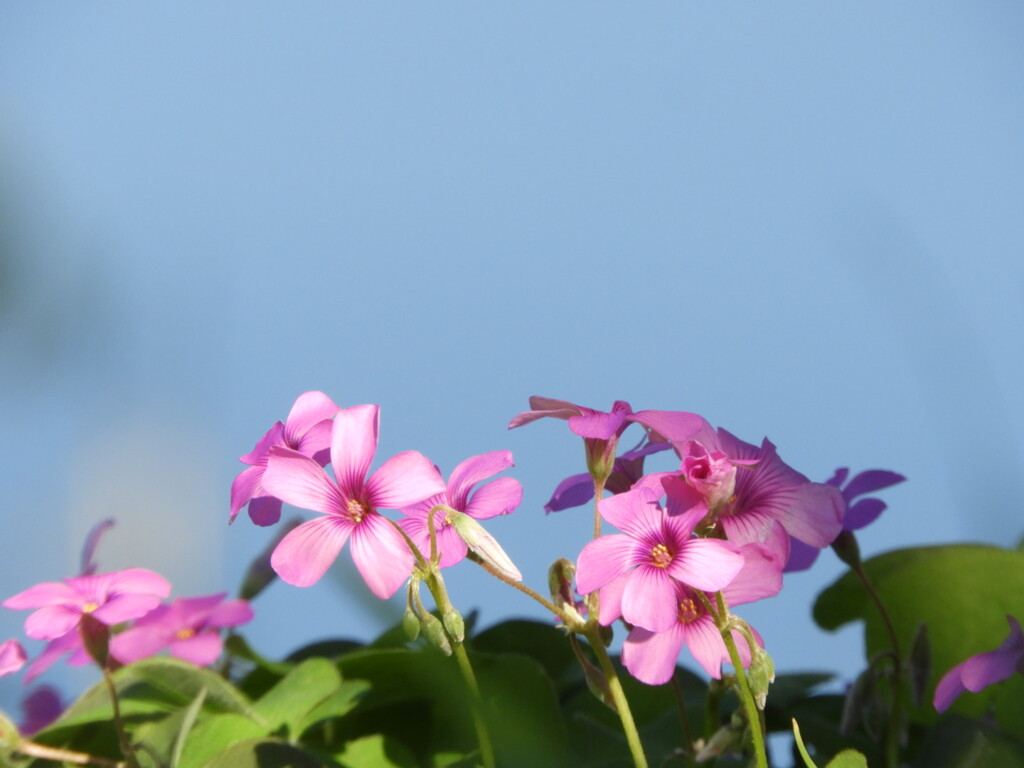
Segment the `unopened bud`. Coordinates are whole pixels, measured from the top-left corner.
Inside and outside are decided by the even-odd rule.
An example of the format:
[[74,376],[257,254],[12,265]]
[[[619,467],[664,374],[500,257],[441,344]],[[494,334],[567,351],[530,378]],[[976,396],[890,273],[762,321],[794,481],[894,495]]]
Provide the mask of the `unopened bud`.
[[449,636],[457,643],[462,643],[465,636],[465,625],[462,615],[453,608],[446,611],[443,615],[443,625]]
[[402,627],[406,636],[410,641],[414,641],[419,637],[421,625],[420,620],[411,608],[406,608],[402,620]]
[[752,693],[759,709],[764,710],[770,684],[775,680],[774,664],[768,653],[755,643],[751,650],[752,658],[748,673],[748,679]]
[[921,705],[926,692],[931,670],[931,654],[930,643],[926,625],[922,622],[918,627],[913,640],[909,657],[911,689],[916,707]]
[[436,617],[431,614],[424,614],[421,618],[421,626],[424,638],[432,645],[438,648],[446,655],[451,655],[452,649],[444,628],[441,622]]
[[79,631],[85,649],[92,660],[101,668],[106,667],[109,653],[110,628],[90,614],[86,613],[82,615],[79,626]]
[[501,575],[513,581],[522,581],[522,575],[498,543],[486,530],[482,525],[470,516],[455,510],[448,510],[448,517],[452,526],[472,552]]

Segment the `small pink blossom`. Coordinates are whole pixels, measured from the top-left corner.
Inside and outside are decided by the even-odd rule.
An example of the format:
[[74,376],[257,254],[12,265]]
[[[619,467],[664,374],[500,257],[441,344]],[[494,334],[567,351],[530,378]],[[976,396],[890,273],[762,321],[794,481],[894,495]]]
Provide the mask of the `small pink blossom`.
[[945,711],[964,691],[977,692],[988,686],[1007,679],[1016,673],[1024,674],[1024,632],[1016,618],[1008,615],[1006,619],[1010,627],[1010,633],[1001,645],[995,650],[978,654],[969,658],[952,668],[942,678],[936,688],[933,699],[933,705],[940,712]]
[[[729,653],[715,620],[705,606],[704,599],[714,606],[716,595],[704,592],[703,598],[691,587],[676,583],[674,596],[677,610],[675,620],[665,631],[653,632],[638,626],[632,629],[623,645],[622,662],[635,678],[650,685],[661,685],[672,678],[680,652],[684,646],[712,678],[721,679],[721,664],[730,662]],[[782,585],[780,556],[765,544],[749,543],[739,548],[744,559],[743,567],[733,580],[721,590],[729,607],[769,597],[778,593]],[[601,590],[601,623],[619,614],[623,591],[620,579]],[[750,665],[751,651],[741,631],[731,630],[744,667]],[[762,644],[759,636],[755,632],[755,639]]]
[[379,409],[377,405],[363,405],[339,410],[332,425],[331,459],[335,480],[313,459],[281,446],[272,447],[262,485],[270,494],[292,505],[319,512],[323,517],[301,524],[282,539],[271,557],[271,565],[283,580],[296,586],[310,586],[322,577],[351,536],[353,561],[372,592],[383,599],[391,596],[411,574],[413,557],[400,533],[376,510],[380,508],[401,509],[445,491],[446,486],[435,467],[420,452],[408,451],[392,457],[367,478],[378,445]]
[[[677,609],[676,583],[707,591],[718,591],[729,584],[745,563],[743,557],[732,544],[722,540],[693,538],[694,527],[708,512],[704,500],[692,490],[687,506],[676,514],[669,514],[659,505],[655,492],[645,487],[604,499],[598,505],[602,517],[625,533],[601,536],[583,547],[577,562],[576,582],[579,594],[587,594],[623,576],[621,606],[621,615],[628,623],[658,632],[668,629],[676,621]],[[601,623],[611,623],[607,616],[602,612]]]
[[240,457],[240,461],[251,466],[241,472],[232,484],[229,523],[233,522],[241,509],[248,504],[249,515],[254,523],[261,526],[274,525],[280,518],[281,500],[266,492],[262,481],[268,461],[270,449],[275,446],[283,446],[313,459],[322,467],[328,463],[331,431],[331,420],[339,409],[327,395],[317,390],[304,393],[297,398],[285,422],[276,422],[250,453]]
[[[615,459],[612,470],[605,484],[605,489],[612,494],[619,494],[628,491],[644,474],[644,461],[646,456],[670,449],[671,445],[666,442],[645,442],[635,448],[620,455]],[[590,501],[594,495],[594,484],[592,476],[586,472],[568,477],[558,485],[544,508],[547,514],[582,505]]]
[[16,639],[10,639],[0,644],[0,677],[15,673],[21,669],[27,661],[27,657],[23,647]]
[[206,666],[213,663],[220,656],[222,649],[221,628],[241,625],[251,620],[254,615],[248,601],[239,599],[224,602],[225,592],[211,596],[192,598],[180,598],[160,606],[111,639],[111,654],[121,662],[127,664],[153,655],[167,647],[171,655],[199,666]]
[[54,640],[77,628],[83,616],[89,615],[101,623],[110,626],[141,617],[160,604],[161,599],[169,596],[170,584],[163,577],[149,570],[136,568],[102,574],[97,574],[38,584],[4,601],[3,607],[16,610],[36,609],[25,621],[25,632],[30,638]]
[[[512,453],[505,449],[467,458],[452,471],[444,492],[401,510],[405,517],[400,524],[423,555],[429,558],[430,552],[428,517],[431,509],[438,505],[446,505],[477,520],[482,520],[512,512],[521,503],[522,487],[516,479],[506,477],[494,479],[473,490],[480,483],[513,466]],[[459,535],[442,511],[433,515],[438,550],[440,554],[439,566],[443,568],[449,567],[464,559],[467,553],[467,544]]]
[[25,672],[24,683],[29,683],[44,672],[63,656],[68,655],[67,663],[70,667],[78,667],[88,665],[94,661],[86,650],[80,631],[74,630],[48,642],[41,653],[30,663]]

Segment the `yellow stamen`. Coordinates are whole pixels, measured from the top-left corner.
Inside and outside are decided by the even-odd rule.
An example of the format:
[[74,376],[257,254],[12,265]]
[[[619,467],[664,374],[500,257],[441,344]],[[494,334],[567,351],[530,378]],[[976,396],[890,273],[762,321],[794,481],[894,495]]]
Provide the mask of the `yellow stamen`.
[[651,549],[651,561],[654,566],[663,568],[668,567],[671,563],[673,558],[672,554],[664,544],[658,544]]
[[94,602],[87,602],[82,608],[82,612],[88,614],[93,612],[98,609],[99,605]]
[[176,639],[182,640],[189,639],[195,635],[195,630],[191,628],[186,628],[179,630],[176,634]]
[[678,612],[678,620],[683,623],[687,624],[693,622],[701,615],[694,600],[690,598],[679,601]]
[[356,523],[360,522],[366,513],[366,510],[360,502],[353,499],[348,501],[346,507],[347,514],[352,522]]

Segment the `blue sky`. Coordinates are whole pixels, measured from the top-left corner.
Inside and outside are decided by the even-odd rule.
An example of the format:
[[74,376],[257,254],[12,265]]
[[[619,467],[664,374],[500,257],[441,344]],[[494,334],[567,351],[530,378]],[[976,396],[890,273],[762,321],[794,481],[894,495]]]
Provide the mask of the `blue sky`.
[[[227,529],[228,489],[242,456],[303,390],[322,389],[343,405],[382,404],[381,455],[419,449],[447,471],[468,455],[509,447],[526,491],[520,511],[490,526],[532,584],[542,588],[550,561],[575,555],[587,536],[586,514],[543,517],[541,507],[560,478],[582,470],[582,451],[562,424],[540,423],[509,434],[504,425],[537,393],[605,409],[617,398],[642,408],[693,410],[753,443],[768,435],[791,466],[822,481],[838,466],[895,469],[911,481],[886,493],[891,509],[861,540],[867,554],[905,545],[969,539],[1011,544],[1019,538],[1024,316],[1024,100],[1023,9],[1015,3],[649,4],[641,8],[595,3],[488,5],[178,3],[57,6],[0,2],[0,280],[0,407],[9,436],[4,457],[3,595],[75,572],[80,541],[91,524],[111,513],[121,521],[99,552],[104,567],[147,565],[168,574],[180,595],[232,589],[269,534],[242,521]],[[401,609],[370,599],[345,553],[329,580],[305,591],[278,584],[258,602],[251,637],[271,656],[326,634],[369,637]],[[779,668],[857,669],[860,631],[825,636],[809,620],[809,600],[842,571],[828,553],[812,573],[793,577],[779,598],[742,611],[763,634]],[[543,612],[466,566],[451,572],[452,596],[461,607],[481,606],[483,622]],[[21,615],[0,615],[1,637],[19,633]],[[16,683],[4,683],[0,701],[11,707]]]

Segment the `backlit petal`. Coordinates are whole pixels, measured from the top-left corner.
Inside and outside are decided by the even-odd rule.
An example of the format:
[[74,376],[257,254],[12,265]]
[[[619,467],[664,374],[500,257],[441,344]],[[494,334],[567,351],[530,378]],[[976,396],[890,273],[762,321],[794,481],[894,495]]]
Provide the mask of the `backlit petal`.
[[339,410],[334,418],[331,448],[331,463],[340,488],[350,497],[359,496],[377,448],[379,427],[379,409],[377,405],[367,404]]
[[352,535],[352,554],[355,565],[373,593],[383,599],[391,597],[405,582],[412,573],[413,557],[405,541],[388,520],[375,513],[369,513],[357,524]]
[[264,490],[269,494],[297,507],[316,511],[325,514],[336,514],[344,510],[346,501],[338,487],[316,461],[293,450],[276,446],[272,450],[262,482]]
[[287,534],[276,547],[271,557],[271,566],[284,581],[295,586],[309,586],[317,582],[334,562],[352,532],[352,523],[345,519],[334,516],[326,516],[302,524]]
[[379,467],[366,482],[366,492],[373,507],[392,509],[402,509],[434,495],[445,491],[446,486],[435,466],[421,453],[414,451],[406,451],[392,457]]

